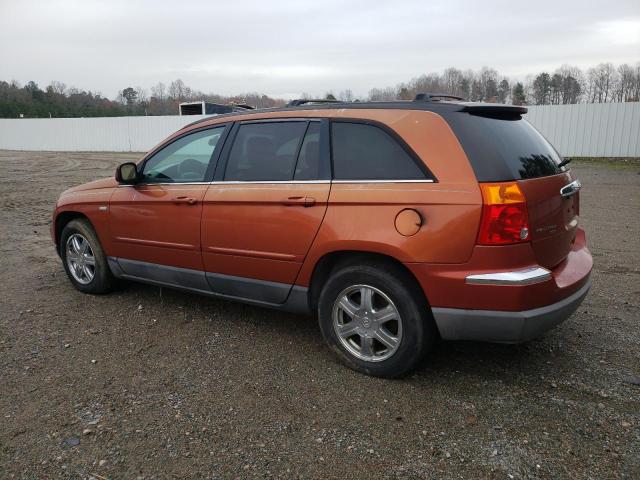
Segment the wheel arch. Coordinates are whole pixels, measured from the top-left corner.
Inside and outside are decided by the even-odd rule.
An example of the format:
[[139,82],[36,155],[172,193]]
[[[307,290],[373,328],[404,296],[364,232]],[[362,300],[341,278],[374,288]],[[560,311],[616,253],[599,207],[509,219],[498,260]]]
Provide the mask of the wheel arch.
[[376,252],[355,250],[340,250],[324,254],[315,264],[309,285],[309,306],[312,312],[316,312],[318,300],[323,286],[333,271],[344,266],[364,263],[390,266],[399,270],[410,280],[417,290],[428,306],[430,305],[427,297],[418,280],[412,272],[400,261],[392,256]]
[[54,225],[55,241],[56,250],[60,253],[60,241],[62,232],[64,228],[67,224],[73,220],[77,219],[81,219],[85,220],[94,228],[92,223],[86,214],[79,211],[71,210],[66,211],[62,211],[56,216]]

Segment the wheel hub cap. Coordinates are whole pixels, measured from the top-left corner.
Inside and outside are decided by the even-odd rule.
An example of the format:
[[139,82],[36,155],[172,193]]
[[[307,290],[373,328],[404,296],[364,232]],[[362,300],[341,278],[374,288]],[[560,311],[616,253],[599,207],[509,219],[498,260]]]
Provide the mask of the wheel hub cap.
[[332,314],[334,330],[343,346],[353,355],[363,360],[372,362],[385,360],[396,352],[402,338],[402,321],[397,308],[388,296],[383,292],[375,287],[364,285],[354,285],[342,291],[335,302]]
[[66,244],[66,258],[68,269],[74,280],[84,285],[89,284],[95,276],[95,272],[96,264],[94,254],[88,240],[82,234],[76,233],[68,238]]

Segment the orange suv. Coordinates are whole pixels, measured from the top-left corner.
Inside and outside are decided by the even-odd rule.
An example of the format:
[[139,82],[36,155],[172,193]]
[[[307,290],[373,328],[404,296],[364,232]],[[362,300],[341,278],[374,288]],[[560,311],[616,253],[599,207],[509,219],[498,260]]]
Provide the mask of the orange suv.
[[368,374],[393,378],[415,367],[437,338],[513,343],[532,339],[566,319],[579,306],[590,286],[591,256],[578,223],[580,185],[556,150],[523,118],[524,107],[465,102],[447,96],[423,95],[411,102],[337,103],[296,100],[284,108],[252,111],[215,116],[188,125],[151,150],[137,163],[120,164],[114,177],[67,189],[56,203],[51,232],[69,279],[83,293],[106,293],[119,277],[272,308],[316,314],[326,342],[348,366]]

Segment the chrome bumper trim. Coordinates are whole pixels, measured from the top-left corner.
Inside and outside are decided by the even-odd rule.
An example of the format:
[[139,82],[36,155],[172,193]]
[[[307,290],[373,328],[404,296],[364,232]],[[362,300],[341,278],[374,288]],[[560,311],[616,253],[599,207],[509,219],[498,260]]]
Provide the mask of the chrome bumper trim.
[[547,280],[551,278],[551,272],[545,268],[539,267],[535,267],[516,271],[479,274],[470,275],[466,277],[466,283],[471,284],[498,285],[526,285]]

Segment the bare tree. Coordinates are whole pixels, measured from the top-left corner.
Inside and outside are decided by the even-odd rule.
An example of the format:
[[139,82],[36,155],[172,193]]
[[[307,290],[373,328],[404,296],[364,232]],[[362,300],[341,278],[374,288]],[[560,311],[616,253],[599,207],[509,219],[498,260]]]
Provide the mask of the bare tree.
[[589,69],[587,73],[588,79],[589,100],[594,103],[604,103],[614,101],[615,97],[614,92],[617,79],[617,73],[612,63],[602,63],[597,66]]
[[382,89],[376,88],[369,90],[369,100],[374,101],[392,101],[397,99],[397,89],[390,87]]
[[354,97],[351,89],[344,89],[346,90],[342,90],[338,95],[338,97],[341,101],[348,102],[352,102]]
[[503,104],[507,103],[507,100],[511,90],[509,82],[507,78],[503,78],[498,85],[498,101]]
[[445,69],[441,82],[443,89],[443,93],[447,93],[452,95],[465,96],[468,92],[463,90],[465,90],[464,76],[462,71],[452,67]]
[[[180,78],[176,80],[172,81],[170,85],[169,84],[168,94],[171,99],[176,100],[180,102],[188,98],[187,91],[188,88]],[[189,91],[190,94],[190,88]]]
[[159,101],[164,101],[166,98],[167,94],[167,90],[165,84],[159,81],[156,85],[151,87],[151,96]]
[[58,81],[53,80],[50,84],[51,91],[56,94],[60,95],[64,95],[67,89],[67,87],[65,83]]
[[497,71],[493,69],[486,67],[482,67],[477,79],[480,85],[480,93],[481,99],[488,101],[493,100],[494,102],[497,98],[498,92],[498,80],[497,82],[498,75]]
[[637,81],[636,73],[633,67],[627,64],[619,65],[617,72],[618,74],[618,80],[616,86],[616,91],[615,93],[616,101],[621,102],[625,102],[634,101],[634,96],[635,84]]

